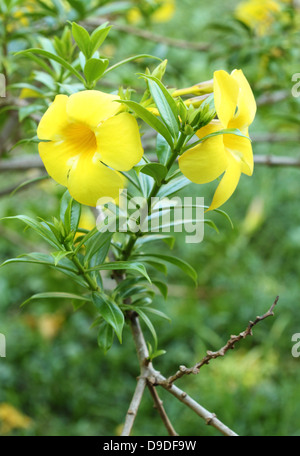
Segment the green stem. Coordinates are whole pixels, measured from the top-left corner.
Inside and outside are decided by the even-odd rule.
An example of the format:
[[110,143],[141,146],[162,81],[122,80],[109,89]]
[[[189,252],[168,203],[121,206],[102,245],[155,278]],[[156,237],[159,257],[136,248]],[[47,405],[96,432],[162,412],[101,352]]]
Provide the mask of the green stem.
[[99,288],[97,284],[92,277],[88,274],[83,266],[80,262],[78,258],[74,255],[72,259],[72,261],[77,268],[80,273],[84,278],[92,291],[99,291]]
[[[185,144],[188,136],[183,133],[181,133],[176,144],[167,161],[165,165],[169,172],[177,157],[180,153]],[[152,214],[151,213],[151,201],[158,193],[160,189],[165,183],[164,181],[160,186],[155,182],[147,200],[148,210],[148,215]],[[122,260],[127,260],[130,256],[133,249],[138,236],[132,236],[129,240],[124,251]]]

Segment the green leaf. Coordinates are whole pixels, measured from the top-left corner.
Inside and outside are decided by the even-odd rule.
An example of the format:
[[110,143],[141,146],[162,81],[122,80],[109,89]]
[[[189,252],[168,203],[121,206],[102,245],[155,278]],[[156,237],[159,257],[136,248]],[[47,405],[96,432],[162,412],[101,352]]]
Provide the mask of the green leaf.
[[32,114],[35,113],[39,113],[43,112],[45,108],[44,107],[43,105],[32,104],[32,105],[25,106],[20,108],[19,111],[19,122],[21,122],[26,118]]
[[173,195],[178,193],[178,192],[186,187],[191,184],[191,181],[189,180],[184,176],[180,176],[180,177],[173,180],[167,184],[161,187],[161,188],[158,193],[158,197],[160,197],[160,198],[173,196]]
[[95,227],[84,236],[83,237],[78,244],[75,249],[74,253],[77,254],[85,243],[99,232],[97,228],[98,227]]
[[219,230],[215,223],[211,220],[207,219],[203,221],[205,222],[204,223],[211,227],[212,228],[219,234]]
[[159,262],[146,259],[144,261],[150,266],[157,270],[165,275],[167,275],[168,270],[165,264]]
[[157,337],[155,329],[151,321],[145,313],[146,312],[142,311],[139,307],[134,307],[134,309],[136,312],[144,322],[150,331],[153,337],[155,345],[155,351],[157,347]]
[[86,78],[88,85],[91,85],[100,79],[107,67],[109,63],[109,59],[100,59],[92,58],[88,60],[87,61],[84,68],[84,74]]
[[65,214],[65,226],[67,230],[67,233],[72,232],[76,232],[78,228],[79,223],[81,214],[81,204],[76,201],[72,198],[69,203],[68,207]]
[[[38,264],[42,265],[55,266],[55,262],[54,258],[50,255],[37,252],[33,252],[33,253],[22,255],[19,257],[10,259],[1,264],[0,267],[6,266],[6,265],[14,263],[27,263]],[[69,271],[73,273],[77,273],[77,271],[74,267],[71,261],[65,258],[61,260],[61,263],[56,266],[59,269],[63,269]]]
[[22,307],[24,306],[31,301],[35,300],[46,299],[64,299],[77,300],[86,302],[88,301],[92,301],[91,297],[89,296],[82,296],[70,293],[60,292],[47,292],[43,293],[35,294],[25,301],[23,303],[21,306]]
[[220,209],[214,209],[214,211],[222,215],[227,219],[230,224],[232,229],[234,229],[234,225],[229,215],[224,211]]
[[94,236],[88,241],[86,243],[86,250],[85,261],[88,263],[97,253],[97,264],[102,264],[105,260],[111,244],[111,240],[114,233],[107,232],[105,233],[98,233]]
[[91,46],[89,33],[81,26],[74,22],[72,24],[72,32],[74,39],[76,42],[79,48],[86,57],[87,58],[91,58],[89,57],[93,54],[90,54],[90,50]]
[[118,102],[126,104],[129,108],[133,110],[139,117],[162,136],[163,136],[170,146],[173,149],[173,141],[172,136],[167,128],[163,122],[157,117],[145,108],[139,104],[133,101],[118,100]]
[[60,219],[63,223],[66,229],[67,233],[70,233],[71,231],[76,232],[78,228],[79,223],[81,214],[81,204],[76,201],[72,198],[70,194],[67,190],[62,197],[60,205]]
[[171,153],[171,149],[168,143],[165,139],[164,137],[159,134],[157,135],[156,148],[156,152],[159,162],[163,164],[165,166]]
[[114,334],[115,334],[112,326],[105,321],[101,324],[98,334],[98,338],[97,339],[99,347],[104,351],[105,355],[111,347],[113,343],[114,338]]
[[101,270],[117,270],[132,271],[137,272],[143,276],[151,283],[151,280],[148,275],[144,265],[142,263],[129,261],[117,261],[119,262],[107,263],[101,264],[87,270],[87,272],[89,272]]
[[160,260],[174,265],[181,269],[184,272],[190,277],[194,280],[195,284],[197,284],[197,281],[198,277],[197,273],[193,267],[185,261],[177,257],[170,256],[166,255],[152,253],[150,254],[136,254],[137,259],[145,259],[146,258],[150,260]]
[[104,75],[106,75],[110,72],[116,69],[125,64],[138,59],[145,58],[149,58],[159,60],[161,61],[161,59],[157,57],[147,54],[139,54],[141,55],[136,55],[134,56],[121,61],[110,67],[105,71]]
[[32,48],[18,52],[14,55],[21,55],[34,54],[41,55],[45,57],[58,63],[66,69],[84,84],[85,84],[85,80],[84,79],[78,71],[70,64],[65,60],[58,56],[50,52],[37,48]]
[[151,95],[163,120],[167,126],[170,132],[174,139],[178,137],[180,125],[178,114],[178,109],[176,103],[174,99],[170,94],[161,81],[155,77],[150,75],[142,75],[143,78],[147,79]]
[[171,319],[164,313],[154,308],[148,307],[145,309],[144,310],[146,311],[156,315],[170,322],[171,322]]
[[61,199],[60,204],[60,219],[64,224],[65,220],[65,215],[68,208],[69,204],[72,199],[72,198],[68,190],[66,190]]
[[31,179],[27,180],[19,185],[14,189],[10,195],[11,196],[12,196],[20,190],[25,187],[32,184],[40,181],[43,180],[49,179],[49,176],[47,175],[45,176],[41,176]]
[[146,174],[154,178],[156,182],[160,187],[162,182],[163,181],[168,173],[168,171],[167,167],[159,163],[149,163],[144,165],[138,166],[135,167],[135,169],[138,173],[142,172],[140,173]]
[[119,295],[125,300],[126,299],[129,297],[133,297],[135,295],[142,296],[140,295],[147,294],[152,295],[153,298],[155,294],[152,290],[150,290],[145,286],[137,285],[135,286],[129,287],[128,286],[126,290],[123,291],[123,293]]
[[99,48],[105,40],[111,28],[111,26],[107,27],[108,21],[107,23],[103,24],[96,29],[95,29],[91,35],[90,40],[89,55],[92,56]]
[[51,253],[51,254],[54,259],[54,265],[57,266],[61,259],[64,258],[70,254],[74,253],[73,252],[67,251],[60,250],[62,251],[59,251]]
[[161,241],[165,242],[170,248],[171,250],[174,246],[175,242],[175,237],[169,234],[164,234],[148,233],[150,234],[146,236],[139,237],[136,243],[136,247],[138,248],[148,243],[156,242]]
[[158,280],[153,280],[152,283],[158,288],[165,300],[167,299],[168,295],[168,287],[166,283]]
[[156,358],[165,354],[166,352],[167,351],[160,349],[162,350],[156,350],[152,352],[151,356],[151,360],[155,359]]
[[132,302],[132,307],[145,308],[152,304],[153,300],[151,297],[147,296],[145,297],[141,297]]
[[6,217],[1,220],[6,220],[15,219],[20,220],[28,226],[32,228],[36,232],[53,247],[60,249],[62,247],[53,234],[50,229],[48,229],[40,222],[27,216],[21,215],[16,216]]
[[125,321],[123,313],[120,309],[108,296],[95,292],[93,295],[93,301],[97,309],[103,318],[114,330],[121,344],[122,342],[122,334]]

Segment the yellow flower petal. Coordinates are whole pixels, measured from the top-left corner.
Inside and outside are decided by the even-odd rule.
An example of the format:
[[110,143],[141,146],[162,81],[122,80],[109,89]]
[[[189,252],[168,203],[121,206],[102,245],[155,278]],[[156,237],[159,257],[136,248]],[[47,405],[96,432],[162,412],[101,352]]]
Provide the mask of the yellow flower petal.
[[37,131],[37,135],[39,139],[44,140],[56,140],[60,139],[63,130],[68,124],[68,120],[67,116],[66,107],[68,100],[68,96],[64,95],[56,95],[54,102],[50,106],[42,118],[39,124]]
[[217,136],[207,140],[184,153],[179,159],[179,168],[186,177],[193,182],[198,184],[202,184],[210,182],[219,177],[225,170],[227,166],[227,157],[223,143],[222,136]]
[[140,137],[138,124],[134,117],[128,113],[122,113],[109,119],[101,124],[95,133],[97,139],[99,154],[100,152],[101,159],[105,164],[119,171],[127,171],[129,170],[140,161],[143,155],[143,150]]
[[213,119],[209,124],[204,127],[200,128],[196,133],[197,136],[201,139],[213,133],[223,129],[223,126],[219,120]]
[[208,211],[216,209],[223,205],[231,196],[234,192],[238,184],[241,174],[241,163],[233,158],[229,158],[229,164],[223,177],[214,195],[213,200],[208,210]]
[[255,117],[257,108],[255,99],[251,88],[246,78],[241,70],[234,70],[232,73],[232,77],[236,80],[240,88],[240,91],[238,101],[238,111],[233,120],[229,124],[229,128],[238,128],[242,130],[246,127],[250,126],[253,121]]
[[68,182],[67,178],[71,166],[71,162],[74,157],[74,151],[72,147],[72,144],[65,141],[59,142],[39,143],[38,147],[40,156],[43,162],[48,174],[57,182],[62,185],[66,186]]
[[228,128],[228,125],[231,119],[234,117],[238,101],[239,94],[240,88],[237,80],[227,73],[226,71],[221,70],[214,73],[214,98],[216,110],[218,117],[223,124],[224,128]]
[[[241,172],[242,172],[250,177],[253,173],[254,162],[253,157],[252,147],[250,139],[249,139],[235,135],[227,134],[223,135],[225,148],[232,154],[232,156],[241,161]],[[243,133],[248,134],[247,130]]]
[[97,150],[97,144],[95,134],[88,127],[83,124],[75,124],[67,124],[61,132],[64,139],[60,141],[53,141],[45,143],[39,143],[39,152],[42,160],[49,175],[56,181],[62,185],[67,185],[68,181],[68,175],[74,161],[76,161],[81,154],[89,156],[93,156]]
[[91,90],[89,91],[85,91],[79,92],[70,96],[67,103],[67,114],[71,121],[87,124],[90,128],[95,129],[100,123],[113,116],[122,110],[121,104],[114,101],[120,99],[120,97],[116,95],[107,94],[99,91]]
[[93,156],[87,155],[81,155],[75,163],[75,160],[69,173],[68,180],[68,188],[71,195],[76,201],[86,205],[96,207],[98,199],[105,197],[110,197],[114,199],[118,197],[120,189],[123,189],[125,184],[125,178],[119,173],[109,168],[100,162],[99,156],[97,153]]

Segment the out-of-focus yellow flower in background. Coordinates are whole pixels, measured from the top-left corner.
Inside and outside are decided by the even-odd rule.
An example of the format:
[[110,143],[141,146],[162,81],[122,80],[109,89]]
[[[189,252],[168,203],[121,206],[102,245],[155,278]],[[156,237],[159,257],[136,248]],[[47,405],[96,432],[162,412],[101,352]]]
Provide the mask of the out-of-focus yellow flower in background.
[[280,2],[272,0],[248,0],[240,3],[237,7],[235,11],[235,15],[237,19],[244,23],[252,29],[259,35],[262,36],[267,34],[270,28],[276,19],[276,17],[281,10]]
[[[79,219],[78,229],[81,229],[91,231],[96,225],[96,218],[91,209],[86,206],[83,206],[81,212],[80,221]],[[74,241],[75,242],[77,238],[78,238],[83,235],[82,234],[81,232],[77,232],[75,236]]]
[[263,198],[259,196],[256,196],[251,203],[249,207],[241,228],[241,231],[248,236],[250,236],[256,232],[260,228],[264,221],[266,216],[265,207],[265,202]]
[[248,128],[254,120],[256,112],[256,103],[250,85],[241,70],[234,70],[230,75],[222,70],[214,73],[214,99],[218,120],[214,120],[208,125],[198,131],[197,136],[201,139],[212,133],[225,129],[238,129],[245,136],[240,136],[232,134],[226,134],[212,137],[186,151],[179,159],[179,166],[183,174],[194,183],[201,184],[207,183],[216,179],[223,173],[225,173],[215,193],[209,210],[216,209],[225,203],[235,191],[242,173],[251,176],[253,172],[253,155],[251,143],[248,134]]
[[64,323],[66,319],[65,315],[63,315],[60,311],[52,314],[48,313],[39,316],[28,314],[24,316],[24,321],[27,326],[33,329],[38,330],[43,339],[50,341],[56,337],[62,328]]
[[0,403],[0,432],[3,436],[3,434],[7,434],[16,429],[27,429],[31,426],[32,422],[31,418],[23,414],[15,408],[15,407],[8,403]]
[[39,92],[33,89],[27,88],[23,88],[19,96],[20,99],[33,98],[43,98],[43,95]]
[[[176,7],[175,4],[175,0],[155,0],[152,2],[154,7],[153,12],[149,9],[150,13],[149,14],[150,19],[154,22],[161,23],[170,21],[174,15]],[[130,9],[127,15],[127,19],[130,23],[135,24],[140,22],[147,10],[146,5],[144,9],[142,6],[135,6],[134,8]]]
[[99,199],[103,197],[117,199],[120,190],[124,188],[126,182],[124,176],[118,171],[128,171],[141,160],[143,153],[139,128],[136,120],[130,113],[122,112],[123,106],[115,100],[121,99],[116,95],[111,95],[99,91],[92,90],[79,92],[70,96],[62,95],[57,96],[42,118],[37,131],[39,139],[45,141],[39,143],[39,152],[48,173],[56,182],[68,188],[71,195],[76,201],[89,206],[96,206]]

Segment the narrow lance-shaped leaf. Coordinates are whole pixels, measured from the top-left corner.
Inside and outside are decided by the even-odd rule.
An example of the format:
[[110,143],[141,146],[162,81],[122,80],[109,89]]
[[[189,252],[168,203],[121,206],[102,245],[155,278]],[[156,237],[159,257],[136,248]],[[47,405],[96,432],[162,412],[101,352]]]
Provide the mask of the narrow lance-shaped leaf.
[[143,78],[147,79],[151,95],[154,101],[163,120],[167,126],[174,139],[178,137],[180,125],[178,113],[178,109],[176,103],[174,99],[170,94],[161,81],[155,77],[150,75],[142,75]]
[[29,227],[30,227],[36,232],[45,240],[51,245],[56,248],[61,248],[61,245],[50,230],[45,227],[42,223],[30,217],[22,215],[7,217],[3,218],[3,220],[5,220],[16,219],[21,221],[27,225]]
[[170,256],[166,255],[151,253],[147,254],[137,254],[135,258],[140,259],[146,258],[150,260],[160,260],[174,265],[181,269],[184,272],[193,279],[196,284],[197,282],[197,277],[198,279],[197,273],[193,267],[185,261],[177,257]]
[[70,64],[67,61],[60,57],[50,52],[37,48],[33,48],[18,52],[14,55],[26,55],[31,53],[34,54],[41,55],[45,57],[58,63],[66,69],[72,74],[76,77],[84,84],[85,84],[85,80],[84,79],[78,71]]
[[70,293],[60,292],[45,292],[43,293],[35,294],[25,301],[23,303],[21,306],[22,307],[34,300],[47,299],[64,299],[77,300],[86,302],[88,301],[92,301],[91,297],[89,296],[82,296]]
[[117,305],[107,296],[96,292],[97,293],[93,293],[93,301],[96,307],[100,314],[107,323],[111,325],[115,332],[121,344],[122,342],[122,333],[125,321],[123,313]]
[[107,263],[101,264],[103,265],[98,265],[94,267],[87,270],[87,272],[90,272],[100,270],[117,270],[132,271],[137,272],[142,275],[151,283],[151,280],[148,275],[144,265],[143,264],[138,262],[124,261],[123,262],[119,261],[120,262]]
[[104,354],[108,353],[107,352],[111,347],[113,343],[114,338],[114,334],[115,334],[113,329],[112,326],[105,321],[103,321],[99,328],[98,337],[97,339],[99,347],[103,350]]

